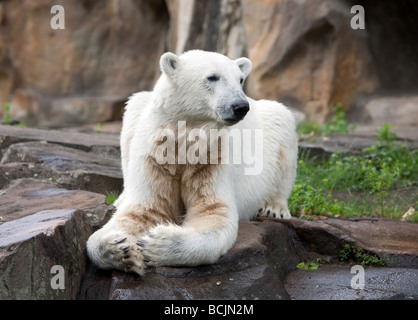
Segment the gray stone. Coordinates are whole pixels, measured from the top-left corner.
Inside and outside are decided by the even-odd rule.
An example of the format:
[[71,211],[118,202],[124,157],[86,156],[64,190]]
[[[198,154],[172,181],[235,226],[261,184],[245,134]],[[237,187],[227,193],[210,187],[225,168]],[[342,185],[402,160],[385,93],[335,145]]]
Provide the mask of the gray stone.
[[15,179],[34,177],[44,179],[52,179],[58,182],[60,186],[72,189],[82,189],[102,193],[113,191],[121,192],[123,182],[120,162],[119,133],[100,133],[94,132],[86,133],[70,131],[47,130],[6,126],[0,125],[0,154],[1,158],[0,165],[0,188],[3,188]]
[[[92,231],[85,214],[81,211],[73,209],[43,211],[15,220],[0,225],[0,299],[75,299],[85,269],[86,259],[86,253],[85,244]],[[51,268],[57,265],[62,266],[64,271],[64,289],[55,289],[51,282],[56,273],[51,273]]]
[[[299,300],[312,299],[328,300],[333,299],[355,300],[360,299],[418,299],[418,224],[385,219],[331,219],[312,221],[293,220],[286,222],[280,222],[287,224],[294,229],[300,244],[309,251],[331,256],[338,265],[321,265],[318,270],[295,270],[286,277],[285,288],[291,299]],[[356,262],[341,265],[339,261],[339,252],[345,242],[355,247],[360,248],[387,260],[389,267],[377,268],[365,268],[365,275],[366,285],[364,290],[356,290],[351,288],[350,282],[354,274],[350,273],[351,268]],[[310,258],[304,258],[301,260],[307,262]]]
[[[88,152],[50,143],[36,142],[28,142],[24,143],[18,143],[11,145],[5,153],[0,163],[2,165],[13,163],[31,163],[35,165],[41,164],[45,173],[41,174],[54,180],[62,187],[73,189],[81,189],[104,194],[111,191],[121,191],[123,183],[122,174],[120,166],[120,156],[118,150],[99,150]],[[7,181],[7,175],[0,173],[0,177]],[[39,170],[39,166],[35,167]],[[33,174],[29,171],[29,175]]]
[[10,145],[20,142],[35,141],[45,141],[87,151],[89,151],[95,148],[100,149],[100,147],[119,149],[119,133],[100,133],[94,132],[86,133],[70,131],[54,130],[49,130],[34,128],[24,128],[13,126],[0,125],[0,151],[5,152]]
[[400,126],[416,126],[418,123],[418,96],[406,96],[402,97],[384,97],[370,100],[365,106],[365,113],[370,119],[371,124],[384,125],[382,124],[388,123]]
[[[298,263],[293,251],[289,239],[289,229],[280,224],[265,222],[241,222],[237,241],[233,248],[215,264],[189,268],[158,267],[148,269],[146,275],[142,278],[134,274],[128,274],[116,271],[108,275],[106,281],[102,273],[94,277],[98,270],[94,268],[89,269],[92,274],[85,276],[88,280],[84,282],[78,299],[88,299],[100,297],[106,299],[118,300],[141,299],[178,299],[182,300],[199,299],[246,299],[250,300],[259,299],[289,299],[283,286],[284,276]],[[106,290],[98,295],[97,287]]]
[[386,219],[363,219],[358,219],[347,220],[341,219],[332,219],[322,220],[317,223],[335,228],[352,239],[355,245],[375,254],[381,257],[387,258],[390,266],[410,268],[418,268],[418,224],[410,222]]
[[291,299],[296,300],[384,300],[392,299],[399,300],[418,300],[418,269],[388,268],[364,268],[364,289],[355,289],[351,287],[351,280],[357,274],[350,272],[353,265],[325,265],[316,270],[297,270],[290,273],[286,280],[285,287]]
[[[410,222],[405,222],[397,220],[370,218],[347,219],[331,218],[323,220],[309,221],[297,219],[277,221],[287,225],[294,230],[297,236],[297,241],[308,251],[323,255],[339,258],[339,254],[344,244],[350,244],[356,247],[364,249],[380,257],[388,259],[388,264],[393,267],[418,268],[418,224]],[[299,254],[303,260],[308,259]]]
[[59,188],[51,181],[45,181],[34,179],[20,179],[12,182],[9,187],[1,191],[0,204],[0,225],[5,223],[31,215],[37,212],[61,209],[79,209],[84,211],[92,226],[97,227],[103,225],[109,218],[113,211],[113,206],[106,205],[106,197],[100,194],[79,190],[70,190]]
[[[331,219],[316,221],[309,221],[296,219],[284,220],[264,218],[259,221],[240,221],[238,238],[232,249],[215,264],[190,268],[157,267],[148,269],[146,275],[142,278],[136,275],[115,271],[106,273],[90,266],[78,299],[178,299],[182,300],[195,299],[296,299],[304,297],[294,293],[294,287],[300,286],[308,291],[304,294],[314,296],[317,289],[308,276],[316,273],[307,273],[307,278],[300,277],[295,265],[302,261],[310,261],[319,258],[341,265],[340,252],[345,243],[362,248],[368,252],[387,256],[392,266],[409,268],[407,274],[417,274],[410,268],[417,268],[418,251],[416,247],[418,232],[418,224],[377,219],[373,220],[353,220]],[[396,295],[407,298],[414,286],[403,290],[406,279],[402,283],[394,284],[393,288],[387,291],[384,296],[389,297]],[[394,268],[382,268],[379,272],[380,277],[391,277]],[[357,298],[350,292],[342,291],[338,296],[343,299]],[[344,264],[341,272],[351,280],[349,265]],[[370,238],[374,239],[375,247],[366,241]],[[318,274],[319,279],[327,276],[326,272]],[[333,270],[324,265],[319,270]],[[385,288],[382,284],[377,290],[384,292]],[[389,244],[397,242],[396,250]],[[382,296],[369,296],[374,299]]]

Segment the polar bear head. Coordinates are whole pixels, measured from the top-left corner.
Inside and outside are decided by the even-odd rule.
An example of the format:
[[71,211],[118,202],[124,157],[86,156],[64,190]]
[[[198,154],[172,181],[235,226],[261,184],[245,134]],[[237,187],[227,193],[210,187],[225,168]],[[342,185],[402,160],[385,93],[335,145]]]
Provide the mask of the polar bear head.
[[158,93],[164,97],[163,107],[165,112],[169,113],[173,119],[193,122],[198,125],[204,122],[213,121],[223,125],[233,125],[243,119],[249,110],[249,103],[243,91],[244,81],[251,71],[252,65],[251,61],[245,57],[233,60],[219,53],[209,52],[198,50],[192,50],[178,56],[169,52],[162,55],[160,59],[160,66],[162,75],[159,81],[162,88]]

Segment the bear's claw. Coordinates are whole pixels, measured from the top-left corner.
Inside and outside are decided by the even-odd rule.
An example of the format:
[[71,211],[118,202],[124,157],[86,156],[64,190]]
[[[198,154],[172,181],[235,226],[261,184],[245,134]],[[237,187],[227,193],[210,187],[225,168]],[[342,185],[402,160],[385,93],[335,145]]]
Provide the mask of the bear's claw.
[[115,239],[114,242],[116,244],[123,242],[127,239],[127,237],[123,237],[121,238]]
[[269,206],[265,206],[267,207],[260,208],[258,211],[257,216],[260,217],[269,217],[283,219],[289,219],[291,218],[290,214],[288,210],[281,210],[277,208],[273,208]]
[[126,236],[121,236],[113,239],[109,244],[111,249],[109,250],[114,261],[118,261],[118,266],[115,268],[122,270],[136,273],[140,275],[144,275],[144,268],[145,266],[143,258],[142,253],[134,250],[135,245],[132,245],[132,238],[131,240]]

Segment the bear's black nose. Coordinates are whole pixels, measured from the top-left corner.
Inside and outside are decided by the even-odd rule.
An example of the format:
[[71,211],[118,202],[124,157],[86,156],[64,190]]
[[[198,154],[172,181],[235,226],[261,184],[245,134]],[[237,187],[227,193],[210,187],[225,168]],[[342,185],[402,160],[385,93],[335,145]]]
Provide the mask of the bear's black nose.
[[249,103],[246,101],[242,101],[240,102],[235,103],[231,106],[235,117],[238,119],[243,119],[249,110]]

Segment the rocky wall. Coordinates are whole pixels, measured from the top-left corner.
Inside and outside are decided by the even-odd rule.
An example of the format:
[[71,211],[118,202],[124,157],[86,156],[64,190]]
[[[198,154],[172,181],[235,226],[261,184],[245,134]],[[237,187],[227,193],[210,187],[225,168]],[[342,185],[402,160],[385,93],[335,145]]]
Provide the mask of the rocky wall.
[[[58,127],[120,119],[124,103],[129,95],[140,90],[151,90],[159,74],[158,59],[165,50],[180,53],[191,48],[218,51],[231,57],[248,56],[254,63],[253,72],[247,82],[246,89],[249,96],[277,100],[304,112],[312,119],[321,122],[331,115],[333,107],[341,102],[353,121],[378,123],[387,122],[404,125],[418,124],[417,87],[414,80],[418,70],[418,41],[417,3],[411,0],[385,1],[319,0],[216,0],[210,1],[188,0],[108,0],[104,1],[0,0],[0,116],[5,102],[11,102],[11,116],[30,125]],[[53,30],[50,25],[52,6],[57,4],[65,7],[65,30]],[[365,29],[352,29],[350,23],[354,15],[350,11],[354,4],[361,4],[365,10]],[[396,102],[390,112],[386,106],[388,99]]]

